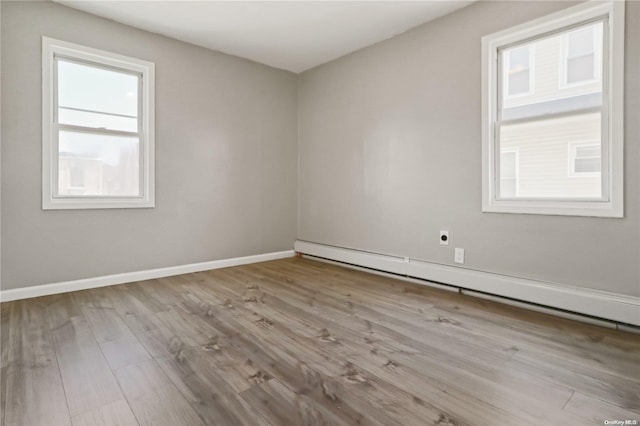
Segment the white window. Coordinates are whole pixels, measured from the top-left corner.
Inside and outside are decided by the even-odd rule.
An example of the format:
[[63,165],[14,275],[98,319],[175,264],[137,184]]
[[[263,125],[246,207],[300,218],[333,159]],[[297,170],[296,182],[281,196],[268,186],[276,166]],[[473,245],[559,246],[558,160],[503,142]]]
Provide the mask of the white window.
[[593,82],[599,79],[601,74],[602,48],[603,42],[602,23],[595,25],[587,25],[565,34],[562,41],[562,58],[560,64],[561,83],[563,87],[568,87]]
[[77,209],[154,207],[154,64],[149,62],[44,37],[43,38],[43,209]]
[[534,45],[524,45],[505,51],[503,56],[504,70],[504,91],[507,97],[513,97],[531,94],[533,92],[534,80]]
[[571,177],[597,177],[601,176],[601,148],[599,143],[569,143],[569,160],[568,175]]
[[[623,158],[624,2],[588,2],[531,22],[483,38],[483,211],[489,212],[623,217]],[[539,72],[535,84],[543,89],[525,98],[512,100],[512,63],[515,51],[521,59],[525,48],[534,51]],[[564,60],[569,82],[576,85],[570,89],[558,86],[557,73],[548,71],[561,69]],[[567,48],[568,56],[557,55],[564,42]],[[517,176],[514,180],[513,161],[517,161]],[[569,146],[569,173],[567,173],[567,146]],[[591,84],[576,84],[587,78]],[[590,177],[576,180],[575,176]]]
[[500,189],[502,198],[510,198],[517,197],[518,193],[519,159],[518,148],[512,148],[510,149],[502,149],[500,155]]

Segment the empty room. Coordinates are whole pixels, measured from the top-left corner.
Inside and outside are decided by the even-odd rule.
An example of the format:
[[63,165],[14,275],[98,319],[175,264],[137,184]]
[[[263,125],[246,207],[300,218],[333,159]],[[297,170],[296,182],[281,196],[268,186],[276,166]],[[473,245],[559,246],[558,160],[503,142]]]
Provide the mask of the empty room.
[[138,1],[1,1],[0,6],[0,145],[0,426],[231,425],[396,425],[401,426],[640,425],[640,1]]

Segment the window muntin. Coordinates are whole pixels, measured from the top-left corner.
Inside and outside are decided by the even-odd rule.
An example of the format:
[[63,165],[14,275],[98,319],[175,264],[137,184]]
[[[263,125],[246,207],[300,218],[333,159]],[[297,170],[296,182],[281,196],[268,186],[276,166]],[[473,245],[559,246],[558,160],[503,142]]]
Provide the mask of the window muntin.
[[154,207],[153,175],[153,64],[143,61],[43,37],[43,209]]
[[[623,154],[624,2],[587,2],[512,28],[483,37],[483,198],[482,209],[487,212],[623,217]],[[563,65],[565,57],[561,45],[567,34],[595,25],[593,40],[600,40],[601,45],[595,47],[593,57],[596,64],[595,79],[586,83],[563,85]],[[504,52],[531,44],[535,50],[535,91],[525,96],[512,97],[507,90]],[[571,179],[567,170],[570,155],[568,145],[586,140],[600,148],[600,175]],[[518,193],[515,197],[501,193],[501,153],[508,149],[517,149],[519,160]],[[583,44],[574,43],[573,53],[589,54]],[[542,51],[554,44],[553,55]],[[597,158],[577,162],[583,167],[585,162],[595,163]]]

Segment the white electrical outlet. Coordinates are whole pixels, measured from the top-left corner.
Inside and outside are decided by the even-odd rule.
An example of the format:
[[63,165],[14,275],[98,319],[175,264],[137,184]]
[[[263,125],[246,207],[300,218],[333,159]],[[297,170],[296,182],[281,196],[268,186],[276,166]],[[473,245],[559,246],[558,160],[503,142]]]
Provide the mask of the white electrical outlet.
[[445,230],[441,230],[440,233],[440,244],[443,245],[449,245],[449,232]]
[[464,264],[464,257],[465,257],[463,248],[455,248],[454,258],[454,262],[460,264]]

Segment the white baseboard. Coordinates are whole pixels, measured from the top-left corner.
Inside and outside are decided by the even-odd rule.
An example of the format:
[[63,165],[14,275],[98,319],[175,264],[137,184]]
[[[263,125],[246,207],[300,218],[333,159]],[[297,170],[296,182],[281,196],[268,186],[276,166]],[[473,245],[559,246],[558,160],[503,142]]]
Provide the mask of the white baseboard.
[[128,283],[171,276],[248,264],[293,257],[296,253],[292,250],[225,259],[154,269],[117,274],[84,279],[40,285],[0,291],[0,301],[5,302],[81,290]]
[[404,258],[378,254],[297,240],[295,244],[295,252],[391,273],[410,278],[416,278],[454,286],[462,290],[472,290],[585,315],[640,327],[640,298],[636,297],[527,279],[508,276]]

